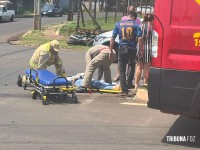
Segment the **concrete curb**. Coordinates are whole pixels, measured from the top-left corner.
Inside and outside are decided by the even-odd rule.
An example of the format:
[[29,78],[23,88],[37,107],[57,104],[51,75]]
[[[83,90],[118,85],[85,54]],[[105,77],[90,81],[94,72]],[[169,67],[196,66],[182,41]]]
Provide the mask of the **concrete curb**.
[[146,101],[147,103],[148,99],[148,90],[145,88],[139,87],[137,92],[136,97],[137,100]]

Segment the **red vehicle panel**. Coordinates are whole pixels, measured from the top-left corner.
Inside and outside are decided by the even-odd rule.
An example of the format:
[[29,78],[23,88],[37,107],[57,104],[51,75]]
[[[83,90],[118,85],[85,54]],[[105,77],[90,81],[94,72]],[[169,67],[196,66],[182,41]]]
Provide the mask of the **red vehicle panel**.
[[149,107],[159,109],[162,111],[177,114],[181,114],[196,117],[200,117],[200,48],[200,17],[199,13],[200,9],[200,0],[155,0],[154,14],[155,12],[154,26],[155,34],[153,38],[154,42],[152,61],[152,68],[150,69],[149,88]]

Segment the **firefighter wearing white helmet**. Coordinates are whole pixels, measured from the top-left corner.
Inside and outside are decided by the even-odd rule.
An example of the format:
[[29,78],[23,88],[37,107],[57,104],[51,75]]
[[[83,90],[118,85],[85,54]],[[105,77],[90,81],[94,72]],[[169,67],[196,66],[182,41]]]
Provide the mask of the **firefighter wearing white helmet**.
[[52,40],[54,41],[49,42],[38,47],[35,51],[33,55],[30,60],[30,63],[31,69],[37,70],[41,69],[45,69],[50,66],[54,64],[56,69],[57,75],[61,76],[66,77],[66,74],[62,64],[62,60],[60,59],[58,54],[59,50],[59,42],[56,40]]

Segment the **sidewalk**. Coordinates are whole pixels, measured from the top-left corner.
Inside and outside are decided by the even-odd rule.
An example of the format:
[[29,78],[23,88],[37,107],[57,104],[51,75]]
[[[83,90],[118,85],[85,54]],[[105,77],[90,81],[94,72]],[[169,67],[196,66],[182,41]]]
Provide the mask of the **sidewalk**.
[[140,87],[139,87],[136,95],[136,99],[139,100],[147,102],[148,100],[148,90],[146,88]]

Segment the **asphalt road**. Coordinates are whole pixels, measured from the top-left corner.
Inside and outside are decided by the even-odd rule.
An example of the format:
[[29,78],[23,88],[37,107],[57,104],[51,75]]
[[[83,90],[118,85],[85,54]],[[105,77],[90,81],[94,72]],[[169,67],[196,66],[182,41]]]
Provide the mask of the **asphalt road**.
[[[0,42],[4,42],[8,40],[11,36],[19,34],[33,29],[33,18],[16,18],[15,17],[14,22],[1,22],[0,25]],[[41,22],[42,26],[59,22],[67,21],[67,16],[65,15],[62,17],[42,17]]]
[[[117,95],[113,94],[101,94],[97,93],[89,94],[78,94],[78,98],[81,103],[77,104],[71,104],[70,101],[43,106],[39,99],[32,101],[30,89],[25,91],[21,88],[17,87],[16,82],[18,74],[23,74],[27,68],[29,68],[28,62],[35,48],[17,46],[13,46],[6,43],[0,43],[0,118],[0,150],[19,150],[23,149],[36,150],[147,150],[168,150],[175,149],[177,150],[200,149],[200,121],[194,119],[172,115],[162,113],[156,110],[153,110],[135,103],[126,99],[121,98]],[[60,54],[68,75],[73,75],[79,72],[83,72],[85,67],[84,60],[84,52],[78,52],[66,51],[62,50]],[[173,142],[169,140],[169,137],[181,136],[190,139],[186,142]],[[4,28],[6,29],[10,23],[0,24],[0,33],[3,33]],[[111,68],[114,77],[116,71],[116,64],[113,64]],[[130,105],[122,105],[128,101]],[[54,72],[54,67],[48,68]],[[195,136],[195,142],[192,141]]]
[[[14,22],[0,22],[0,42],[6,42],[11,36],[16,35],[21,33],[26,32],[33,29],[33,18],[16,18],[15,17]],[[63,15],[62,17],[45,17],[45,16],[41,18],[41,24],[42,26],[52,24],[54,23],[67,21],[67,15]],[[101,13],[97,13],[97,18],[101,18],[105,16],[105,13],[103,12],[99,12]],[[84,17],[85,19],[90,18],[88,14],[85,11],[84,13]],[[108,17],[110,16],[114,17],[114,13],[110,12],[108,13]],[[75,14],[73,18],[75,19],[73,20],[77,20],[77,15]],[[122,16],[122,13],[119,13],[116,15],[121,16]]]

